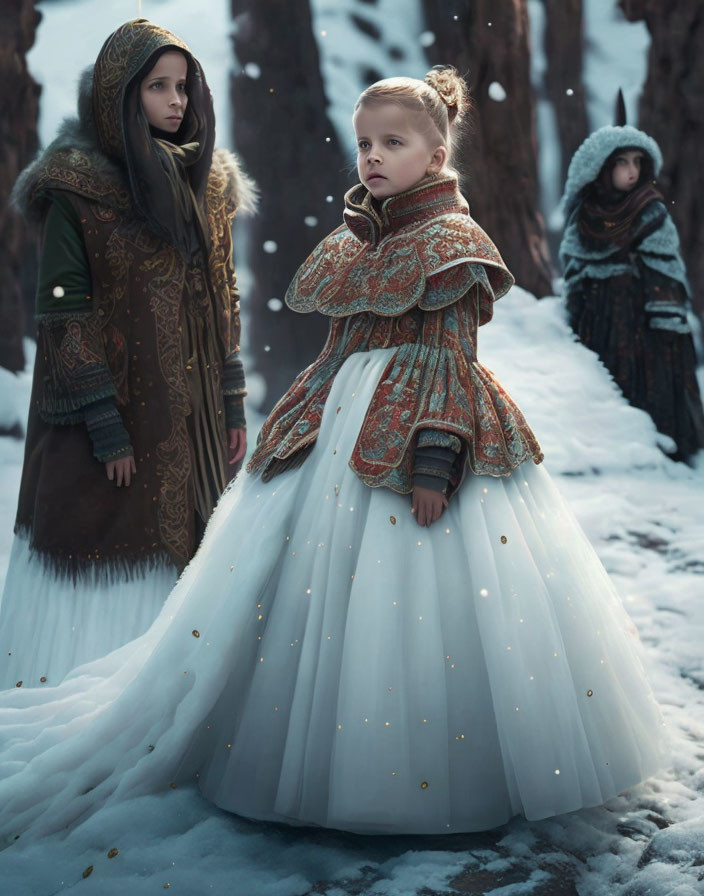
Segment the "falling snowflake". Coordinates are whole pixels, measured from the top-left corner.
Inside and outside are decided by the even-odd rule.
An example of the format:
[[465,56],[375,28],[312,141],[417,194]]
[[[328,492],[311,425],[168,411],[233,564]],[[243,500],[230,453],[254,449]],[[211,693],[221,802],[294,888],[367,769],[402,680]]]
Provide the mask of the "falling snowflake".
[[506,92],[502,85],[497,81],[493,81],[488,88],[488,94],[491,99],[497,102],[503,102],[507,96]]

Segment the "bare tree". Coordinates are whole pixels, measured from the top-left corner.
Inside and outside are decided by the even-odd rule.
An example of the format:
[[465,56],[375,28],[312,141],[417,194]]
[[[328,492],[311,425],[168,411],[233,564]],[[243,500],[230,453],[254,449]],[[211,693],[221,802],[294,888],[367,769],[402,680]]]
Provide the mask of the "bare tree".
[[26,54],[34,43],[36,30],[41,17],[31,0],[4,0],[0,14],[0,77],[4,86],[0,101],[0,144],[3,150],[0,156],[0,365],[12,371],[23,370],[25,362],[22,341],[26,320],[30,320],[34,294],[36,245],[20,217],[7,203],[18,174],[36,152],[38,144],[37,132],[39,87],[28,72]]
[[554,108],[561,154],[561,183],[565,182],[569,163],[575,151],[588,135],[589,130],[582,79],[583,75],[583,0],[542,0],[545,11],[545,24],[544,47],[547,63],[545,82],[547,96]]
[[234,112],[234,142],[250,174],[257,180],[261,193],[259,213],[247,231],[247,261],[254,279],[247,293],[250,327],[248,336],[257,369],[265,375],[267,386],[264,411],[287,388],[295,375],[320,351],[327,329],[326,321],[316,314],[299,315],[279,305],[293,274],[319,240],[342,222],[342,197],[349,183],[343,155],[326,113],[327,105],[308,0],[232,0],[234,43],[237,65],[231,89]]
[[470,137],[461,149],[460,166],[466,173],[466,187],[473,217],[494,239],[519,284],[540,297],[552,292],[550,261],[543,218],[538,210],[538,194],[534,108],[529,69],[528,21],[526,0],[452,0],[448,3],[424,0],[426,22],[437,38],[428,51],[430,63],[453,64],[467,77],[475,106],[474,124]]
[[701,148],[704,143],[704,6],[699,0],[621,0],[621,7],[630,21],[644,20],[651,35],[648,74],[639,107],[639,126],[657,140],[663,152],[664,164],[659,180],[679,231],[684,256],[693,290],[693,305],[699,314],[704,316],[704,169],[701,163]]

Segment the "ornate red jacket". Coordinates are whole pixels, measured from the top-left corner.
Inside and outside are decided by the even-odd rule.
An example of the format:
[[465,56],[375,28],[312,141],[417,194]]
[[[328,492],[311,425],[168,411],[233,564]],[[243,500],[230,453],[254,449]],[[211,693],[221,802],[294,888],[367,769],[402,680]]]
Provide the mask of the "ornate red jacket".
[[407,192],[385,200],[379,208],[363,185],[354,186],[345,197],[344,223],[318,245],[297,272],[286,294],[287,305],[297,312],[318,311],[330,317],[330,334],[319,358],[299,375],[265,422],[247,470],[268,476],[295,463],[296,455],[313,445],[319,432],[324,406],[336,373],[351,353],[389,347],[396,347],[377,386],[349,462],[356,474],[371,487],[385,486],[401,493],[411,493],[414,452],[419,440],[454,447],[473,473],[506,476],[529,457],[538,464],[544,455],[519,409],[486,368],[476,361],[476,327],[491,319],[494,301],[506,293],[514,281],[491,240],[473,220],[453,176],[426,180]]

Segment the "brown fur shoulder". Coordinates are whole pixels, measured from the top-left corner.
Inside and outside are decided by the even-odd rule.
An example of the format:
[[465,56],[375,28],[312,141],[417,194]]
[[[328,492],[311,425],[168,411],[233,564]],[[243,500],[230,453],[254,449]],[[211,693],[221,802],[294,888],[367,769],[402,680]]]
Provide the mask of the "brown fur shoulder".
[[258,190],[255,183],[245,172],[237,156],[232,152],[222,149],[214,149],[209,182],[209,186],[213,193],[218,194],[223,199],[230,213],[253,214],[256,210],[258,199]]

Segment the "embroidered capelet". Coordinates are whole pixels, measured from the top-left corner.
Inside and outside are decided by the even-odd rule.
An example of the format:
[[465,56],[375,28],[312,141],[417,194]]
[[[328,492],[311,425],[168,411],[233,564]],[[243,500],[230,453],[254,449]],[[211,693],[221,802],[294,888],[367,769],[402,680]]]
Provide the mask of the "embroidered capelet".
[[413,456],[418,439],[455,448],[474,473],[509,475],[524,459],[543,460],[539,445],[519,410],[489,372],[476,361],[476,327],[491,319],[494,301],[506,293],[514,281],[492,241],[470,217],[466,201],[458,191],[456,177],[428,179],[407,192],[387,199],[379,207],[361,184],[351,189],[345,197],[345,223],[323,240],[300,267],[285,296],[290,309],[301,312],[319,311],[331,318],[328,340],[318,359],[298,376],[263,426],[247,470],[269,477],[302,461],[317,439],[324,406],[336,373],[351,353],[398,346],[382,376],[372,399],[349,464],[365,483],[408,494],[412,489]]

